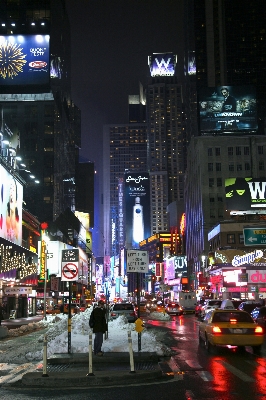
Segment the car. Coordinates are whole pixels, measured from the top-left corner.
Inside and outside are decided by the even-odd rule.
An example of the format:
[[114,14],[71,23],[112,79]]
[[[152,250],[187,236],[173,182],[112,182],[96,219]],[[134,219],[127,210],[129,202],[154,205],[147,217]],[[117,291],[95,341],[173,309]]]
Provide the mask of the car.
[[251,301],[242,302],[238,307],[239,310],[242,310],[248,312],[250,314],[256,307],[260,308],[263,304],[259,302],[256,302],[251,300]]
[[251,346],[255,354],[259,353],[264,340],[263,328],[254,322],[250,314],[245,311],[237,310],[230,310],[216,309],[208,312],[203,320],[199,325],[199,343],[204,346],[210,352],[214,351],[219,346],[238,346],[241,350],[246,346]]
[[59,314],[60,312],[60,307],[59,305],[56,305],[52,306],[46,309],[46,314]]
[[[147,307],[146,302],[140,302],[140,313],[146,313]],[[135,309],[137,312],[138,308],[137,303],[135,306]]]
[[[72,303],[71,306],[71,314],[76,314],[80,312],[80,309],[78,305],[74,303]],[[69,304],[64,304],[64,313],[68,313],[68,310]]]
[[165,310],[168,315],[176,315],[178,316],[183,315],[183,308],[177,303],[173,302],[166,304]]
[[148,301],[146,305],[146,312],[147,310],[151,312],[156,311],[157,306],[157,302],[155,301]]
[[137,318],[137,316],[135,308],[133,304],[131,303],[116,303],[112,305],[111,305],[109,313],[109,320],[112,320],[110,321],[117,319],[119,316],[124,315],[125,315],[129,323],[134,322],[135,322]]
[[198,301],[196,305],[194,310],[195,316],[198,316],[200,313],[201,309],[204,304],[204,300],[199,300],[201,301]]
[[164,304],[160,302],[160,303],[156,305],[156,309],[154,311],[162,313],[166,313],[166,309]]
[[260,306],[262,307],[257,307],[251,311],[251,316],[256,323],[257,323],[264,328],[264,332],[265,332],[266,324],[266,306]]
[[203,306],[202,306],[199,315],[198,313],[199,318],[203,319],[206,313],[206,310],[210,310],[218,308],[221,306],[222,302],[221,300],[213,299],[211,300],[207,300]]

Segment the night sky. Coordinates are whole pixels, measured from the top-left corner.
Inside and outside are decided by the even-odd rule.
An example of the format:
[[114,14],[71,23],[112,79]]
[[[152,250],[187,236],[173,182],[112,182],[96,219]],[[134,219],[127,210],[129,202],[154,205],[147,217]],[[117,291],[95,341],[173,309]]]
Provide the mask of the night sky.
[[178,63],[181,64],[180,49],[182,45],[182,36],[180,20],[182,0],[66,0],[71,29],[72,41],[71,45],[72,57],[72,98],[74,102],[81,110],[82,132],[82,147],[80,153],[82,157],[94,162],[96,169],[101,156],[101,148],[98,138],[102,138],[103,124],[127,123],[127,103],[129,94],[139,94],[139,81],[145,85],[149,71],[147,62],[149,54],[163,52],[173,52],[178,54]]

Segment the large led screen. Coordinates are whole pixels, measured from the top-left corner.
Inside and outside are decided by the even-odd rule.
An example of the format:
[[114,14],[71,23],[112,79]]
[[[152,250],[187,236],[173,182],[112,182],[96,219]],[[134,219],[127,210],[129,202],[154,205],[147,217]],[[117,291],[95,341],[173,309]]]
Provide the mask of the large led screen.
[[126,242],[131,243],[133,248],[139,248],[139,242],[150,236],[150,178],[148,173],[125,173],[125,192],[126,236]]
[[266,178],[229,178],[225,180],[226,202],[226,206],[228,210],[242,211],[249,210],[256,208],[266,208]]
[[157,53],[153,53],[153,55],[149,57],[149,62],[150,72],[152,77],[157,76],[174,76],[175,72],[176,62],[176,57],[177,56],[172,53],[162,53],[164,54]]
[[17,181],[4,167],[0,165],[1,183],[0,188],[1,192],[0,203],[0,237],[1,237],[21,246],[22,244],[22,210],[23,192],[23,188],[22,184]]
[[25,85],[43,85],[49,83],[50,68],[49,59],[49,35],[11,35],[7,36],[0,36],[0,85],[4,86]]
[[215,132],[220,133],[234,133],[246,131],[255,131],[257,128],[257,121],[256,98],[255,88],[252,86],[217,86],[219,87],[205,88],[201,88],[199,92],[198,98],[200,129],[201,133]]

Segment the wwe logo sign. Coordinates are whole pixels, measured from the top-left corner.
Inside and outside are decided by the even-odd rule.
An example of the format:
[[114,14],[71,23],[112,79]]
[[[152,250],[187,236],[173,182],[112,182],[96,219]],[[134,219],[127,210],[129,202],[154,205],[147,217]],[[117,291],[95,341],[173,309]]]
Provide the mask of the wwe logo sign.
[[168,55],[168,57],[155,57],[151,63],[150,66],[151,76],[173,76],[174,74],[174,64],[173,57]]

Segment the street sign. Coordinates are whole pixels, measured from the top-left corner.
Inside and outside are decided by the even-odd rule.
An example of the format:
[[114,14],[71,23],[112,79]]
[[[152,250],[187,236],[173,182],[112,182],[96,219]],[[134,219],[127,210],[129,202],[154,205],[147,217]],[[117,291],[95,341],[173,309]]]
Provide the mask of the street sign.
[[77,280],[78,272],[78,265],[77,265],[74,263],[62,263],[62,273],[61,280],[64,281],[75,281]]
[[147,251],[135,250],[127,250],[127,272],[135,272],[148,273],[149,265],[149,258],[148,253]]
[[244,241],[244,245],[247,246],[254,246],[252,247],[261,246],[265,246],[266,244],[266,227],[249,227],[247,228],[243,228]]

